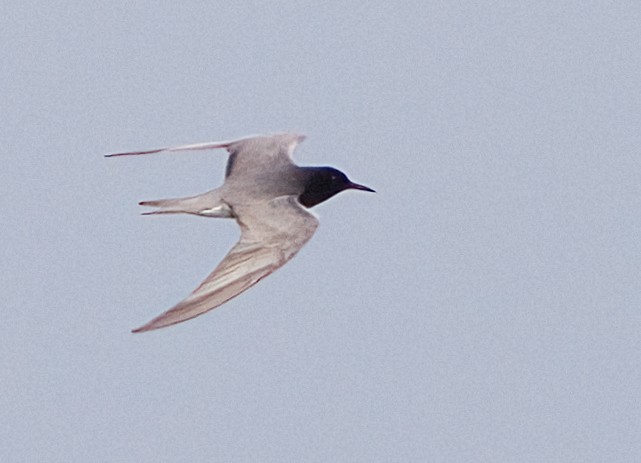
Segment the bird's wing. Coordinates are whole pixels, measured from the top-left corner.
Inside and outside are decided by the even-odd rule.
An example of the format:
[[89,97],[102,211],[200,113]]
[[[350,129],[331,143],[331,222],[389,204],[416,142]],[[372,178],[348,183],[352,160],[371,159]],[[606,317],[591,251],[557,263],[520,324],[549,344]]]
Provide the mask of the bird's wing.
[[200,315],[217,307],[254,285],[290,260],[313,235],[318,225],[318,221],[314,215],[306,211],[298,202],[295,196],[281,196],[264,203],[233,207],[242,231],[240,239],[216,268],[186,299],[133,332],[142,332],[156,329],[182,322]]
[[275,157],[283,154],[289,157],[297,145],[304,140],[305,136],[296,134],[284,133],[266,136],[249,136],[233,140],[223,141],[207,142],[140,151],[118,153],[105,155],[105,157],[111,157],[150,154],[165,152],[170,152],[224,148],[232,154],[236,153],[241,154],[243,158],[245,154]]
[[136,155],[153,154],[163,152],[190,151],[188,150],[201,150],[221,148],[228,148],[231,144],[240,141],[236,140],[234,141],[206,142],[172,147],[167,147],[155,149],[140,151],[117,153],[104,155],[108,157],[127,156]]
[[226,177],[247,177],[262,173],[268,170],[277,171],[293,163],[291,156],[297,145],[305,139],[303,135],[284,133],[280,134],[246,138],[229,145],[228,150],[230,154],[225,173]]

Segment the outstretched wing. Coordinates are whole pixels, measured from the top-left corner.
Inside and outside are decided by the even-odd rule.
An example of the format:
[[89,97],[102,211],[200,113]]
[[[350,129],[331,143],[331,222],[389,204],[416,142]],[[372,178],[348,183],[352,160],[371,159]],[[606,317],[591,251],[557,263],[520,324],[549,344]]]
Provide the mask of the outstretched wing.
[[105,155],[105,157],[112,157],[151,154],[165,152],[171,152],[225,148],[232,154],[237,154],[243,157],[248,156],[252,157],[259,156],[266,156],[272,158],[284,155],[289,157],[297,145],[305,139],[304,135],[285,133],[263,136],[249,136],[233,140],[199,143],[140,151],[118,153]]
[[133,331],[137,333],[156,329],[182,322],[200,315],[217,307],[254,285],[290,260],[313,235],[318,225],[318,221],[315,216],[304,209],[294,196],[282,196],[263,203],[235,207],[234,211],[242,231],[239,241],[210,275],[184,300],[171,309]]
[[126,156],[137,155],[152,154],[164,152],[170,152],[213,149],[222,148],[228,148],[233,145],[256,137],[251,136],[239,139],[226,141],[208,142],[184,145],[172,147],[167,147],[155,149],[140,151],[118,153],[105,155],[105,157],[109,157]]
[[305,139],[305,135],[286,133],[266,136],[250,136],[234,140],[225,141],[200,143],[140,151],[118,153],[105,155],[105,157],[113,157],[151,154],[165,152],[171,152],[225,148],[230,154],[224,176],[228,177],[237,171],[241,175],[249,175],[253,172],[261,172],[267,169],[279,169],[282,165],[292,164],[291,156],[297,145]]

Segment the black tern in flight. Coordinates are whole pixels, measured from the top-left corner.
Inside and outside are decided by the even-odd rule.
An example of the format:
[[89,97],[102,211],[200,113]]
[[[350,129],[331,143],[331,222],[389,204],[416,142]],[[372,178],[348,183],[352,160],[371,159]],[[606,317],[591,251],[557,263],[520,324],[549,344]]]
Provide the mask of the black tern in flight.
[[299,167],[292,162],[291,155],[296,147],[306,137],[296,134],[279,134],[268,136],[256,136],[227,141],[202,143],[143,151],[111,154],[106,157],[149,154],[163,152],[225,148],[229,154],[224,183],[221,187],[196,196],[140,202],[139,204],[158,208],[144,215],[157,214],[184,213],[217,218],[235,218],[241,230],[240,239],[210,275],[184,300],[139,328],[133,329],[134,333],[153,330],[179,323],[198,316],[219,306],[246,290],[293,258],[312,236],[318,225],[317,217],[306,210],[347,189],[353,189],[374,192],[371,188],[351,182],[343,172],[330,167]]

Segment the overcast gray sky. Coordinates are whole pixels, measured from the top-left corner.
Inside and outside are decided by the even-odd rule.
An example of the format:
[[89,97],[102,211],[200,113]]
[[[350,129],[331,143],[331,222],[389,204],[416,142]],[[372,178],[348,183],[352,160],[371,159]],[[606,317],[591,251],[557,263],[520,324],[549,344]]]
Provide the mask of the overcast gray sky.
[[[323,2],[62,2],[9,0],[0,6],[0,114],[1,190],[0,457],[1,462],[315,462],[628,462],[641,460],[641,31],[641,9],[636,2]],[[235,300],[196,320],[146,335],[129,332],[184,298],[210,271],[239,237],[235,222],[186,216],[141,217],[137,201],[195,194],[216,187],[223,179],[225,151],[104,159],[106,153],[291,130],[309,135],[294,155],[301,165],[333,165],[379,193],[346,192],[314,209],[322,221],[317,234],[292,262]]]

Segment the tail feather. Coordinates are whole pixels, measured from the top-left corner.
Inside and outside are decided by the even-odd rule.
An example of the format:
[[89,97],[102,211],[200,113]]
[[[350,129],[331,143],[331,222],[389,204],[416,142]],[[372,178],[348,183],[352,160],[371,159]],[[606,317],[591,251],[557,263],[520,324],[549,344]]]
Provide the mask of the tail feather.
[[177,213],[195,213],[194,208],[187,201],[178,198],[174,199],[168,199],[145,201],[139,202],[139,205],[149,207],[156,207],[160,209],[147,212],[143,212],[142,215]]
[[190,197],[143,201],[139,202],[139,205],[158,208],[158,210],[141,213],[143,215],[168,214],[184,213],[213,217],[229,218],[233,217],[231,208],[221,200],[220,196],[216,189],[202,194]]

